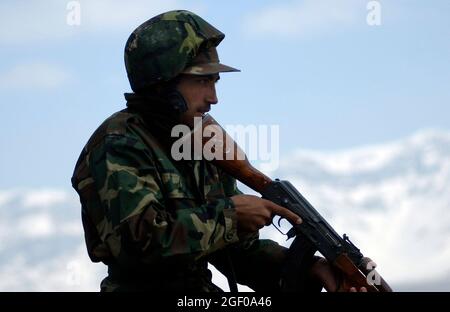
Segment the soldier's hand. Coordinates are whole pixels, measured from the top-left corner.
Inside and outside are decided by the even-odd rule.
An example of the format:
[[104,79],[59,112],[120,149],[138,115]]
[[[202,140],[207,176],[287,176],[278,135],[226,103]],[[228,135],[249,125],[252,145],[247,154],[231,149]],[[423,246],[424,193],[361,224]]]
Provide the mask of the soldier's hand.
[[[359,290],[359,292],[367,292],[367,291],[366,287],[361,287]],[[356,288],[355,287],[351,287],[349,291],[350,292],[358,292]]]
[[312,265],[311,272],[312,276],[320,282],[326,290],[328,292],[343,292],[347,291],[352,292],[367,292],[367,287],[362,287],[358,288],[347,284],[349,283],[344,279],[343,280],[343,275],[329,264],[324,258],[321,258]]
[[293,224],[299,224],[302,222],[301,218],[289,210],[270,201],[253,195],[236,195],[230,198],[234,202],[237,217],[238,227],[238,231],[243,232],[254,232],[266,225],[270,224],[274,215],[278,215],[284,218]]

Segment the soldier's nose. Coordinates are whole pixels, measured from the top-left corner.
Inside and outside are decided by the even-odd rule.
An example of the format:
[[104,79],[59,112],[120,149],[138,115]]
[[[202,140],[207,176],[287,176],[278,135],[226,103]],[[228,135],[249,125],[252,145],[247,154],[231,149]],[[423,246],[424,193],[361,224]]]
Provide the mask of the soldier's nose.
[[209,91],[206,99],[208,104],[212,104],[213,105],[218,103],[218,100],[215,88],[215,86],[212,86],[210,92]]

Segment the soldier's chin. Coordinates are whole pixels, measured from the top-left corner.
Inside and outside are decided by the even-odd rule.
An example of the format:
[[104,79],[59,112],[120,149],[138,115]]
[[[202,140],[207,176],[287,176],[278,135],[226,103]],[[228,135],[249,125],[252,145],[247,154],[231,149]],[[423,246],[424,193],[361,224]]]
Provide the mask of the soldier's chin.
[[194,123],[196,116],[197,118],[200,117],[201,119],[201,116],[191,115],[189,116],[182,116],[180,119],[180,123],[186,125],[192,129],[194,127]]
[[202,112],[197,112],[193,113],[188,113],[190,114],[184,113],[180,118],[180,122],[185,125],[190,126],[188,127],[193,128],[195,124],[195,122],[198,122],[202,120],[206,113]]
[[206,113],[200,112],[198,112],[194,114],[191,120],[191,124],[194,125],[196,124],[194,123],[197,123],[201,122],[201,121],[204,117]]

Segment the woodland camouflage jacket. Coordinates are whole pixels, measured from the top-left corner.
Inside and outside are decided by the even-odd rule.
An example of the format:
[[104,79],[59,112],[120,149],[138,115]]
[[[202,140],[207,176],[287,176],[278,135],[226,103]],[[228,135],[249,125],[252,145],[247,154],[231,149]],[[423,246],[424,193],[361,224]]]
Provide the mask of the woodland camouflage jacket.
[[206,268],[209,261],[225,274],[229,269],[227,256],[231,258],[238,282],[257,290],[277,290],[281,262],[284,258],[286,250],[273,241],[258,239],[258,232],[240,240],[237,235],[235,210],[230,197],[242,193],[237,189],[235,180],[207,161],[174,161],[160,134],[152,119],[129,107],[112,115],[96,130],[82,151],[75,168],[71,183],[80,197],[85,238],[89,255],[92,261],[108,264],[108,276],[102,283],[102,290],[166,290],[221,291],[211,281],[211,272]]

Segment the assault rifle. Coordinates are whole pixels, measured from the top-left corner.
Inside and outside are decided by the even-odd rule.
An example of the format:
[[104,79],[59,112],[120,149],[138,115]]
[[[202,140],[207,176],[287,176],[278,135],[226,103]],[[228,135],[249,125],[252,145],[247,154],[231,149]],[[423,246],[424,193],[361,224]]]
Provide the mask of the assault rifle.
[[391,288],[375,270],[371,264],[345,234],[341,237],[333,228],[290,182],[271,179],[252,166],[244,153],[230,136],[226,132],[210,115],[206,113],[201,123],[201,127],[194,126],[194,138],[196,131],[201,130],[201,147],[212,147],[210,158],[220,168],[241,182],[262,195],[262,197],[288,209],[302,218],[303,222],[292,227],[287,233],[288,238],[295,238],[290,247],[286,273],[282,278],[282,289],[289,291],[301,287],[301,279],[289,273],[305,270],[312,260],[316,251],[320,252],[332,266],[342,273],[344,284],[343,290],[349,290],[344,287],[366,287],[369,292],[392,292]]

